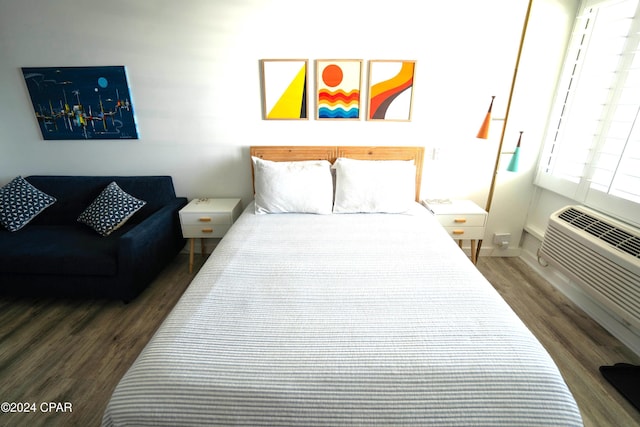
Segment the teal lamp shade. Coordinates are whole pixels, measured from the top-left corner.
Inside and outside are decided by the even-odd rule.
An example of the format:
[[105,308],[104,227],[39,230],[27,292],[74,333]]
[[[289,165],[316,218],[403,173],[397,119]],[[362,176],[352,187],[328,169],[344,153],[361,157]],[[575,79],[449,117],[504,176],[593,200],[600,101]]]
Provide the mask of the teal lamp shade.
[[521,130],[517,145],[507,168],[507,171],[513,172],[517,172],[518,170],[519,160],[520,150],[522,135],[523,132]]

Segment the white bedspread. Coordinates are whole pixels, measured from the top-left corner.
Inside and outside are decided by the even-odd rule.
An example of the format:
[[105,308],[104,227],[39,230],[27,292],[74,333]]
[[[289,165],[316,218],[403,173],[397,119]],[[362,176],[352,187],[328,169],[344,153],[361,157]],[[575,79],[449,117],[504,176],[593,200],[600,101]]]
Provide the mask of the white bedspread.
[[250,205],[202,268],[183,297],[116,388],[102,420],[105,426],[144,425],[365,425],[483,425],[526,426],[583,425],[575,401],[547,352],[427,211],[418,206],[420,215],[349,214],[341,215],[254,215]]

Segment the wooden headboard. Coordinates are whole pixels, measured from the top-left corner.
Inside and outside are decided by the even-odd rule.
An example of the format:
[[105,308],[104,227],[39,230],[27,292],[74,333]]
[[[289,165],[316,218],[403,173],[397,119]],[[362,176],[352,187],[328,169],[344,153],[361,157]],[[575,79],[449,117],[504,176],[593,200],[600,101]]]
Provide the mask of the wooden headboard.
[[[327,160],[332,163],[339,157],[344,157],[361,160],[413,160],[416,167],[416,201],[419,201],[424,151],[424,147],[410,146],[401,147],[389,146],[372,147],[364,146],[250,146],[250,156],[273,161]],[[253,179],[253,161],[252,164],[252,181]]]

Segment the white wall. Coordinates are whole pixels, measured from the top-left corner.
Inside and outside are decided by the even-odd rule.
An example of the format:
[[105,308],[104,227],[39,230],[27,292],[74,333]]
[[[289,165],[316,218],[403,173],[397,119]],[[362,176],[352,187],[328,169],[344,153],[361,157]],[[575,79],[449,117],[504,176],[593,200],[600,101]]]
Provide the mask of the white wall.
[[[423,188],[423,197],[471,198],[484,207],[502,121],[495,121],[489,142],[474,138],[492,95],[497,95],[493,117],[504,116],[527,0],[462,0],[458,1],[382,0],[321,1],[267,0],[104,1],[92,0],[0,0],[0,184],[20,174],[172,174],[178,194],[191,198],[205,196],[241,196],[246,204],[251,198],[248,146],[255,144],[292,144],[421,145],[427,148]],[[259,62],[261,58],[320,58],[371,59],[417,59],[412,123],[305,121],[264,121],[261,117]],[[537,0],[534,5],[504,149],[513,149],[519,130],[525,131],[521,172],[517,174],[500,173],[484,247],[488,253],[499,255],[513,252],[491,249],[490,237],[495,232],[512,232],[512,246],[517,246],[525,220],[531,192],[532,173],[562,53],[578,0]],[[43,141],[37,126],[20,69],[24,66],[69,66],[74,65],[126,65],[141,139],[131,141]]]

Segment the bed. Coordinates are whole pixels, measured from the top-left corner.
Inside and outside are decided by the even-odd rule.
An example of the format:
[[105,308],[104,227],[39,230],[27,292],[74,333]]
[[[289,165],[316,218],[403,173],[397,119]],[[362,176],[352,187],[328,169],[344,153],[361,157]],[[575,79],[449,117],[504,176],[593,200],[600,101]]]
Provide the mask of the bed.
[[[314,426],[319,425],[582,426],[579,409],[555,364],[539,342],[418,200],[423,151],[418,147],[250,147],[256,195],[207,261],[167,318],[116,387],[103,416],[103,426],[208,425]],[[331,163],[331,203],[335,208],[352,165],[358,172],[351,185],[374,183],[374,189],[412,194],[407,210],[399,211],[351,195],[357,202],[382,211],[309,213],[309,199],[292,209],[283,202],[269,207],[263,193],[274,189],[265,184],[265,164],[281,173],[270,184],[312,187],[323,203],[313,208],[326,209],[326,162]],[[322,186],[296,176],[295,184],[282,183],[308,161],[314,174],[322,168]],[[389,176],[388,172],[404,174],[408,162],[413,166],[413,186]],[[400,190],[388,182],[411,188]]]

